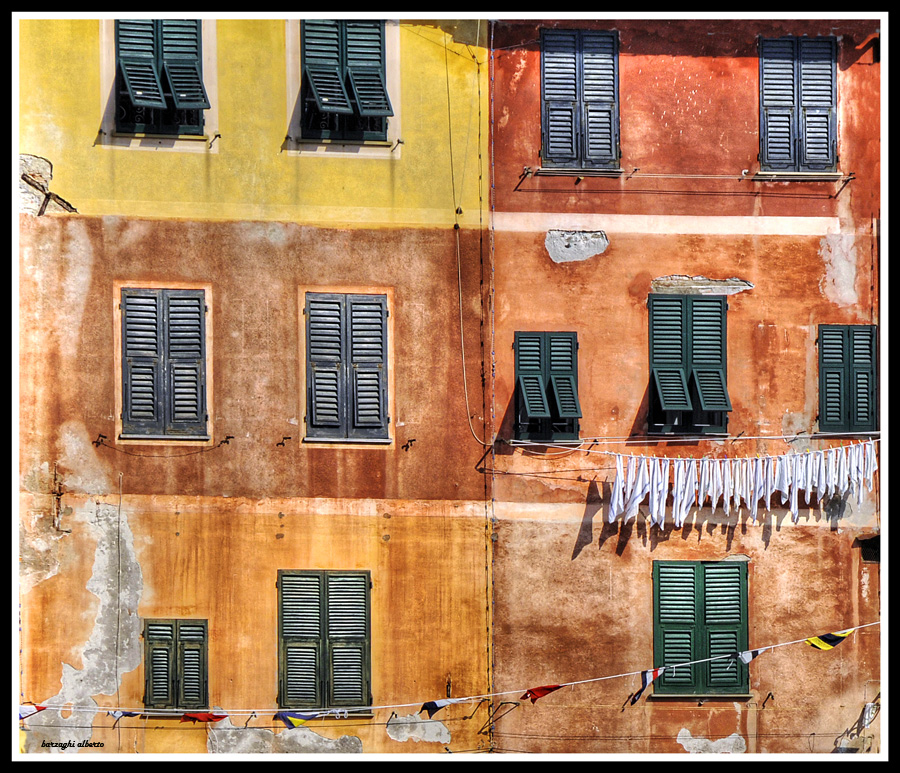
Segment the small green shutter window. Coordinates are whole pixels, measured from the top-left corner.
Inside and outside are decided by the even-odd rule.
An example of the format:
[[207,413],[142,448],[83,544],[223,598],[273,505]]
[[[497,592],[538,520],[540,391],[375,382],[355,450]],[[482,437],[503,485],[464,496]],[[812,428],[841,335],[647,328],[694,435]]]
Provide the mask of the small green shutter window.
[[747,667],[734,655],[748,648],[747,591],[747,564],[742,562],[680,562],[658,561],[653,564],[654,610],[654,667],[667,667],[654,684],[656,694],[683,694],[694,695],[736,693],[746,693],[749,689]]
[[759,42],[760,70],[760,166],[765,171],[835,171],[837,163],[837,92],[836,71],[837,43],[834,37],[787,37],[774,39],[761,38]]
[[696,432],[725,431],[726,415],[732,408],[727,386],[727,345],[726,316],[727,304],[724,296],[684,296],[652,293],[648,298],[649,321],[650,409],[648,423],[653,431],[674,432]]
[[370,665],[369,600],[371,583],[369,572],[305,571],[283,571],[279,572],[279,706],[286,708],[362,708],[371,705],[370,684]]
[[619,164],[618,71],[618,37],[613,33],[589,30],[543,29],[541,33],[542,99],[542,162],[549,167],[594,168],[617,168]]
[[307,437],[337,440],[383,440],[389,437],[387,381],[387,298],[382,295],[307,293],[305,311],[307,326]]
[[165,439],[179,438],[208,440],[206,403],[205,292],[201,290],[182,290],[123,288],[121,295],[123,358],[123,391],[122,438]]
[[206,620],[176,620],[146,620],[144,627],[145,653],[145,707],[157,709],[199,709],[208,707],[208,626]]
[[516,332],[514,340],[517,414],[516,439],[550,440],[575,439],[578,434],[578,420],[583,416],[578,395],[577,364],[577,334],[569,332]]
[[818,338],[819,352],[819,430],[825,432],[862,432],[878,430],[878,392],[877,327],[865,325],[820,325]]

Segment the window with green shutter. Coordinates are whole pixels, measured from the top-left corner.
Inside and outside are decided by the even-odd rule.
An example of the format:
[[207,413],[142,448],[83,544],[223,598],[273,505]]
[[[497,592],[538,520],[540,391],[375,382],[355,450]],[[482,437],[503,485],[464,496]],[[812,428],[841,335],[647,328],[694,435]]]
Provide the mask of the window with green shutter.
[[648,298],[649,318],[649,356],[650,376],[648,426],[651,432],[693,434],[726,432],[727,414],[732,408],[727,386],[727,341],[726,318],[727,304],[725,296],[651,294]]
[[155,709],[183,709],[187,710],[208,708],[208,625],[206,620],[190,619],[147,619],[144,624],[145,707]]
[[301,22],[301,101],[303,113],[301,134],[304,139],[358,141],[387,140],[387,119],[394,114],[387,89],[385,45],[385,26],[384,21],[308,19]]
[[619,169],[618,37],[615,33],[590,30],[541,29],[541,77],[542,165],[546,167],[581,169]]
[[175,439],[208,440],[206,396],[206,307],[204,290],[178,289],[122,288],[120,299],[122,342],[122,424],[121,439],[168,440]]
[[577,353],[578,349],[577,334],[573,332],[516,332],[514,338],[516,387],[515,392],[516,414],[515,439],[543,441],[578,439],[579,421],[582,415],[578,393]]
[[654,650],[654,668],[667,667],[654,682],[654,693],[660,695],[705,695],[747,693],[749,688],[747,666],[735,656],[748,648],[748,588],[746,563],[726,561],[712,562],[657,561],[653,563]]
[[381,441],[389,439],[388,395],[387,390],[387,324],[388,312],[386,295],[322,293],[307,293],[305,306],[307,351],[306,355],[307,383],[306,434],[307,439]]
[[783,172],[832,172],[837,168],[837,83],[836,76],[837,42],[835,37],[803,37],[759,38],[760,80],[760,167],[762,171]]
[[279,614],[279,706],[283,708],[364,708],[371,705],[370,622],[370,575],[368,571],[320,571],[280,570],[278,574]]
[[878,401],[878,370],[877,327],[868,325],[820,325],[818,330],[819,370],[819,430],[823,432],[844,432],[848,433],[874,431],[879,428]]
[[118,132],[174,135],[203,133],[203,111],[211,107],[203,81],[202,62],[202,22],[198,20],[164,20],[138,19],[134,20],[117,20],[115,25],[116,75],[116,128]]

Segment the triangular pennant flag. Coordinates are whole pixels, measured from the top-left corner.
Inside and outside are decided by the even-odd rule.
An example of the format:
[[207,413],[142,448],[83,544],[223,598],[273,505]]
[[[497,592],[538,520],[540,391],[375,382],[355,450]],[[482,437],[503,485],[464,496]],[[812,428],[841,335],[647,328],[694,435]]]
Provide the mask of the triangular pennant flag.
[[198,713],[186,713],[182,715],[181,722],[191,721],[195,722],[199,721],[204,722],[217,722],[227,718],[228,714]]
[[452,704],[463,702],[467,700],[466,698],[459,698],[457,699],[442,699],[435,701],[431,701],[424,703],[419,712],[427,711],[430,720],[440,709],[446,706]]
[[741,660],[744,664],[748,664],[757,657],[758,657],[761,652],[769,648],[760,648],[762,649],[750,650],[734,653],[733,657]]
[[20,720],[46,709],[46,706],[30,704],[28,705],[19,705],[19,718]]
[[520,699],[521,700],[530,699],[533,704],[540,698],[561,688],[562,685],[555,684],[557,685],[547,685],[529,689],[526,692]]
[[318,713],[305,714],[297,712],[279,712],[275,714],[275,719],[279,719],[289,728],[300,726],[306,722],[319,716]]
[[815,637],[808,638],[806,641],[811,646],[820,650],[830,650],[838,645],[856,629],[848,629],[848,630],[825,634]]
[[634,705],[639,699],[644,691],[660,674],[664,672],[665,667],[661,667],[654,669],[646,670],[641,673],[642,683],[641,687],[631,699],[631,705]]
[[140,712],[130,712],[119,710],[113,711],[107,711],[107,715],[114,717],[117,721],[124,716],[125,717],[131,717],[138,716]]

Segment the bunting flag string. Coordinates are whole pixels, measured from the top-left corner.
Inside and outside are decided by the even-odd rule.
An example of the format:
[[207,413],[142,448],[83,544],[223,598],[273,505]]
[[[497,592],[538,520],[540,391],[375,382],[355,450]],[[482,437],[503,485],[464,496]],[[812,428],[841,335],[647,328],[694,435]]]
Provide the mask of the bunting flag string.
[[[663,672],[700,663],[724,659],[739,659],[747,665],[765,651],[803,642],[816,649],[826,651],[835,648],[856,630],[881,624],[877,621],[856,626],[852,628],[748,650],[634,672],[621,673],[577,681],[543,685],[525,690],[518,700],[524,701],[530,699],[533,705],[539,699],[564,687],[590,683],[641,674],[641,687],[630,699],[631,706],[635,704],[649,685]],[[281,721],[288,727],[296,727],[312,719],[325,719],[331,716],[347,719],[352,711],[362,710],[369,712],[379,709],[395,709],[418,706],[419,702],[402,704],[352,707],[341,709],[312,710],[308,712],[279,712],[274,714],[274,718]],[[18,719],[22,720],[46,709],[90,712],[94,713],[106,709],[106,714],[117,718],[142,715],[141,710],[91,706],[59,706],[20,704]],[[218,722],[232,715],[247,714],[266,714],[268,709],[237,709],[222,713],[216,713],[171,711],[171,717],[181,716],[181,722]],[[425,702],[419,710],[429,712],[429,719],[438,711],[448,705],[459,703],[470,702],[522,693],[522,689]]]

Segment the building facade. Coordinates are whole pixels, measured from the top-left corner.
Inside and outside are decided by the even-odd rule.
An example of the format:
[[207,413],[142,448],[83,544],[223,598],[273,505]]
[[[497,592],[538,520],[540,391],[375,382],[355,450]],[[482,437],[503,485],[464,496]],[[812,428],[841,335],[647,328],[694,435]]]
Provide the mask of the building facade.
[[880,34],[878,21],[417,20],[20,20],[19,507],[20,740],[24,753],[79,751],[118,753],[810,753],[880,751],[880,425],[879,412]]

